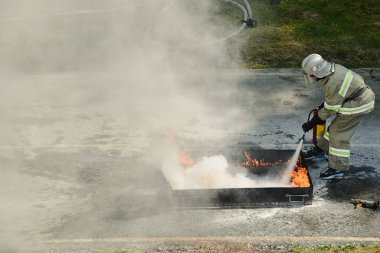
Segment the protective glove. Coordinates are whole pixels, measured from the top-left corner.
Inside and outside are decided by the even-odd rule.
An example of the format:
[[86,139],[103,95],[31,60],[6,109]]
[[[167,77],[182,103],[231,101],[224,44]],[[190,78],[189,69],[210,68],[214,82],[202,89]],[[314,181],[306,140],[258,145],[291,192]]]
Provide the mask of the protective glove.
[[318,109],[322,109],[324,106],[324,101],[322,104],[318,106]]
[[304,123],[302,126],[303,131],[306,132],[310,131],[315,125],[319,124],[323,124],[326,122],[322,120],[321,120],[318,115],[316,116],[315,116],[309,121]]

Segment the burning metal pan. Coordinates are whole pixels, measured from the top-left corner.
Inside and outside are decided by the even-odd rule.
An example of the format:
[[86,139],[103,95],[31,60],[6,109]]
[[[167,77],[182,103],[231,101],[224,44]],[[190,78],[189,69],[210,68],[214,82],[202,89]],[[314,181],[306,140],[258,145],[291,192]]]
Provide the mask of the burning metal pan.
[[[265,207],[304,205],[308,205],[312,204],[313,194],[313,184],[301,154],[297,165],[302,167],[306,171],[309,182],[308,186],[298,187],[294,186],[280,187],[234,188],[223,188],[185,189],[172,189],[171,193],[171,197],[173,205],[180,208],[245,208],[267,206]],[[226,157],[230,160],[243,166],[248,157],[261,161],[261,166],[247,166],[247,176],[262,177],[269,176],[274,177],[282,173],[284,168],[283,164],[290,160],[296,151],[292,150],[268,150],[247,149],[239,151],[225,150]]]

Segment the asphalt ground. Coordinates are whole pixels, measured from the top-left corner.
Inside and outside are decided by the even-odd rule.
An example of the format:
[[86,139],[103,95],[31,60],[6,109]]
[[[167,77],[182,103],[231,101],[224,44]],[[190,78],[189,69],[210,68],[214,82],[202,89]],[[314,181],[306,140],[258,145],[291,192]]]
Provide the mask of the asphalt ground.
[[[213,82],[209,84],[200,76],[184,78],[186,85],[172,94],[146,94],[121,92],[119,79],[98,73],[77,73],[29,75],[13,77],[3,77],[3,81],[14,85],[1,87],[3,96],[1,115],[0,162],[2,166],[0,191],[2,199],[0,210],[0,243],[4,252],[20,248],[63,249],[74,251],[121,247],[173,247],[173,244],[198,241],[241,241],[257,245],[280,245],[355,244],[380,244],[380,211],[354,207],[348,202],[351,198],[380,199],[380,169],[379,102],[376,100],[376,110],[366,117],[353,138],[350,174],[346,179],[336,182],[325,182],[318,178],[320,169],[328,165],[322,160],[308,163],[314,187],[314,204],[306,206],[236,209],[194,209],[180,210],[172,207],[167,195],[170,189],[166,181],[162,179],[160,170],[162,158],[157,150],[164,149],[165,138],[175,132],[177,146],[182,149],[206,152],[237,147],[256,147],[264,149],[295,149],[302,134],[301,126],[310,110],[324,101],[319,85],[305,85],[300,69],[272,69],[260,71],[227,71],[213,74]],[[380,95],[380,69],[357,69],[376,93]],[[303,147],[310,146],[310,133]]]

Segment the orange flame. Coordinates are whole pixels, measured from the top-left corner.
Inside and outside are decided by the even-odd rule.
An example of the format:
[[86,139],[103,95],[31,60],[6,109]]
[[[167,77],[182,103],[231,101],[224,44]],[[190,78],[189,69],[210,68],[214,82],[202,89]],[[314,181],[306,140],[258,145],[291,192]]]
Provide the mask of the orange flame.
[[296,167],[294,171],[292,171],[291,175],[292,185],[296,187],[310,187],[310,182],[308,174],[308,170],[304,167],[302,165],[300,157],[297,162]]
[[266,167],[273,166],[281,162],[281,161],[273,163],[267,162],[263,159],[259,160],[256,159],[251,157],[245,150],[244,152],[246,159],[241,165],[241,166],[246,168],[255,167]]
[[292,171],[291,175],[292,185],[298,187],[310,187],[310,185],[309,178],[307,173],[307,169],[303,167],[299,167],[301,168],[297,168],[297,170]]
[[207,188],[213,185],[215,182],[214,178],[211,175],[207,175],[209,176],[202,177],[201,182],[202,186]]
[[180,154],[179,161],[180,165],[186,168],[191,167],[193,164],[194,166],[195,161],[190,157],[190,155],[185,152],[183,152]]
[[[290,177],[292,186],[297,187],[310,187],[310,182],[308,174],[308,170],[304,167],[302,166],[302,162],[300,158],[298,160],[294,171],[292,171]],[[263,167],[263,166],[267,167],[276,165],[282,163],[282,161],[281,160],[276,162],[271,163],[264,160],[263,159],[259,160],[256,159],[251,157],[247,152],[244,152],[246,159],[241,165],[241,166],[246,168],[259,167]]]
[[[195,164],[195,162],[188,153],[184,152],[181,152],[178,158],[179,159],[179,163],[182,167],[186,168],[190,167]],[[170,129],[167,133],[167,139],[168,143],[172,145],[178,149],[179,150],[180,150],[179,145],[177,139],[178,137],[176,131],[172,129]]]
[[[310,182],[307,168],[303,167],[301,159],[299,158],[296,165],[295,169],[291,173],[290,177],[292,186],[297,187],[310,187]],[[281,161],[271,163],[266,161],[262,159],[260,160],[252,158],[245,151],[246,160],[240,165],[246,168],[259,167],[266,166],[264,167],[273,166],[283,162]],[[186,169],[194,165],[195,162],[187,152],[181,152],[179,157],[179,161],[180,165]],[[206,187],[213,183],[212,177],[206,177],[202,179],[202,185]]]

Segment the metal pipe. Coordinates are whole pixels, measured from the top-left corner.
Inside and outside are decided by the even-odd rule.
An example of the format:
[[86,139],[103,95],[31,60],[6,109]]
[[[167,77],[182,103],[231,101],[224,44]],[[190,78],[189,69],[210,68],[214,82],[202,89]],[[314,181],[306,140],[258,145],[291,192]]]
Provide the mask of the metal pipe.
[[[174,48],[194,48],[206,46],[222,42],[233,37],[237,35],[244,30],[247,26],[247,22],[249,22],[249,15],[247,9],[241,4],[232,0],[224,0],[222,1],[227,2],[232,4],[240,8],[242,12],[243,16],[243,21],[244,21],[240,28],[226,36],[221,38],[216,39],[211,41],[207,41],[202,43],[196,44],[187,44],[177,45],[169,44],[161,42],[151,39],[152,42],[159,45]],[[163,12],[166,12],[169,8],[175,4],[175,1],[173,1],[162,10],[158,16],[159,17],[161,16]],[[148,34],[150,33],[149,31]]]
[[243,20],[246,21],[247,21],[249,16],[247,11],[245,7],[239,3],[231,0],[223,0],[223,1],[231,3],[235,5],[241,9],[243,14]]
[[249,18],[253,18],[253,15],[252,10],[248,1],[249,0],[244,0],[244,3],[248,12],[248,16]]

